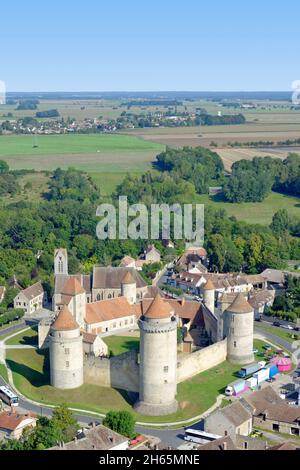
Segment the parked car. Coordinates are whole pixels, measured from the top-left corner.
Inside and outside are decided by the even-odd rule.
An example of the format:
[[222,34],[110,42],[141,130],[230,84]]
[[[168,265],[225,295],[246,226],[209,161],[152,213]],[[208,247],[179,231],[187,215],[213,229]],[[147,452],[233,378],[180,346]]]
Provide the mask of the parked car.
[[270,345],[266,344],[264,344],[263,346],[263,350],[264,349],[267,351],[271,351],[272,349],[272,347]]
[[300,331],[300,327],[298,326],[294,326],[294,330],[296,331]]
[[258,353],[258,349],[253,349],[253,353],[256,354]]
[[278,327],[282,326],[280,325],[282,324],[278,321],[274,321],[273,324],[273,326]]
[[283,324],[282,327],[282,328],[290,330],[293,330],[293,327],[291,325],[287,324]]

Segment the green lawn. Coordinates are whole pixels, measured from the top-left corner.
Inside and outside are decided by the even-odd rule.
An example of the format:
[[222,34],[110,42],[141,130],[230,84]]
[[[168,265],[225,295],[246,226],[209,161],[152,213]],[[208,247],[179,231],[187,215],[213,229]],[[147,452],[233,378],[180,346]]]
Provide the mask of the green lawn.
[[[125,391],[118,390],[99,386],[86,384],[77,389],[64,391],[53,388],[49,385],[48,354],[34,349],[25,350],[7,350],[7,363],[12,370],[15,386],[27,397],[45,404],[57,404],[65,402],[71,407],[104,413],[111,409],[121,409],[132,410],[132,402]],[[182,383],[178,384],[177,391],[177,398],[179,405],[177,412],[166,417],[154,417],[144,416],[134,413],[137,421],[160,423],[168,421],[173,422],[189,419],[202,413],[213,405],[218,395],[223,392],[226,386],[237,378],[236,373],[241,366],[223,362],[223,363]],[[138,345],[138,339],[130,337],[109,337],[113,340],[115,351],[122,352],[127,340]],[[260,349],[265,342],[256,339],[253,346]]]
[[[126,392],[94,385],[86,384],[77,389],[65,391],[56,389],[49,385],[48,355],[33,349],[25,350],[7,350],[7,363],[12,370],[15,385],[25,396],[46,404],[58,404],[65,401],[71,407],[106,413],[110,409],[123,409],[132,410],[132,404]],[[148,422],[176,421],[190,418],[203,412],[213,404],[218,394],[223,391],[227,384],[237,378],[234,374],[240,367],[224,362],[218,366],[178,385],[178,394],[179,408],[176,413],[167,417],[148,417],[136,414],[137,420]]]
[[8,381],[8,376],[6,366],[4,364],[0,363],[0,375],[7,383]]
[[160,151],[161,145],[150,141],[146,141],[140,138],[133,136],[117,134],[94,134],[84,135],[80,134],[72,135],[62,135],[40,136],[35,137],[27,135],[0,136],[0,157],[20,155],[22,157],[26,155],[35,156],[57,154],[82,154],[108,152],[138,152],[146,150],[155,150]]
[[296,217],[300,217],[300,199],[295,197],[288,196],[273,192],[261,203],[238,203],[240,204],[225,202],[223,198],[218,195],[214,196],[202,195],[197,197],[197,202],[205,205],[214,207],[216,209],[225,209],[229,216],[234,216],[238,219],[246,222],[264,225],[268,225],[271,223],[274,213],[281,209],[287,209],[290,215]]
[[129,351],[133,349],[138,350],[139,348],[140,339],[138,337],[114,336],[108,336],[101,339],[103,339],[103,340],[107,345],[111,354],[115,356]]
[[8,345],[32,345],[36,346],[38,343],[38,338],[37,327],[30,327],[30,329],[20,333],[12,338],[6,341],[7,346]]

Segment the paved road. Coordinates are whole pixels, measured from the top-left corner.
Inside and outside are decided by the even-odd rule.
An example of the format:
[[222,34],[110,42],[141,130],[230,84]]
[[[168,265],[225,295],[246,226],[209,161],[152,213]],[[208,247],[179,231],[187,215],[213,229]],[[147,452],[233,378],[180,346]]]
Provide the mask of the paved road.
[[[173,447],[177,447],[183,443],[182,437],[179,436],[184,434],[184,427],[176,430],[162,429],[149,428],[140,426],[136,426],[136,431],[143,434],[158,437],[162,441],[168,445]],[[46,406],[42,406],[36,405],[22,398],[19,398],[19,410],[22,412],[30,411],[44,416],[51,416],[53,412],[53,409]],[[74,412],[76,418],[78,422],[82,425],[87,425],[92,422],[101,423],[102,419],[94,415],[82,414]],[[5,381],[0,376],[0,385],[7,385]]]
[[[279,346],[280,346],[290,352],[293,352],[292,345],[290,342],[272,333],[270,333],[261,328],[258,324],[256,324],[254,330],[257,333],[261,334],[272,342]],[[288,330],[283,330],[286,331]]]
[[25,327],[25,321],[21,321],[20,323],[10,326],[7,327],[7,328],[0,330],[0,338],[1,340],[1,336],[6,335],[10,333],[16,332],[15,331],[20,329],[21,327]]

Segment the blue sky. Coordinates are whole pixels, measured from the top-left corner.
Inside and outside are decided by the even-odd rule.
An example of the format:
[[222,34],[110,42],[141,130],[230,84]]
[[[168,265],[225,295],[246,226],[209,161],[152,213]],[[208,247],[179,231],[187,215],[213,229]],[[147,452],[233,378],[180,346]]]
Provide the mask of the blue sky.
[[293,80],[300,79],[300,22],[300,0],[286,0],[281,2],[266,0],[243,2],[239,0],[148,0],[114,0],[56,1],[13,0],[0,4],[0,37],[1,45],[0,68],[0,79],[5,80],[8,91],[134,91],[179,90],[200,91],[289,90]]

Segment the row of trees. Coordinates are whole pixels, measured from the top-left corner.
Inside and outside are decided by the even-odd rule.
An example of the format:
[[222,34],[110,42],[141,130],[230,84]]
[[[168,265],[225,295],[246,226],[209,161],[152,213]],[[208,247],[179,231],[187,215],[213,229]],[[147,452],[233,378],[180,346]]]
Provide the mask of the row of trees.
[[296,196],[300,196],[300,155],[292,153],[284,160],[276,159],[269,157],[258,157],[251,160],[241,160],[233,164],[231,176],[228,179],[224,187],[224,193],[225,197],[228,201],[236,203],[245,202],[261,202],[272,190]]

